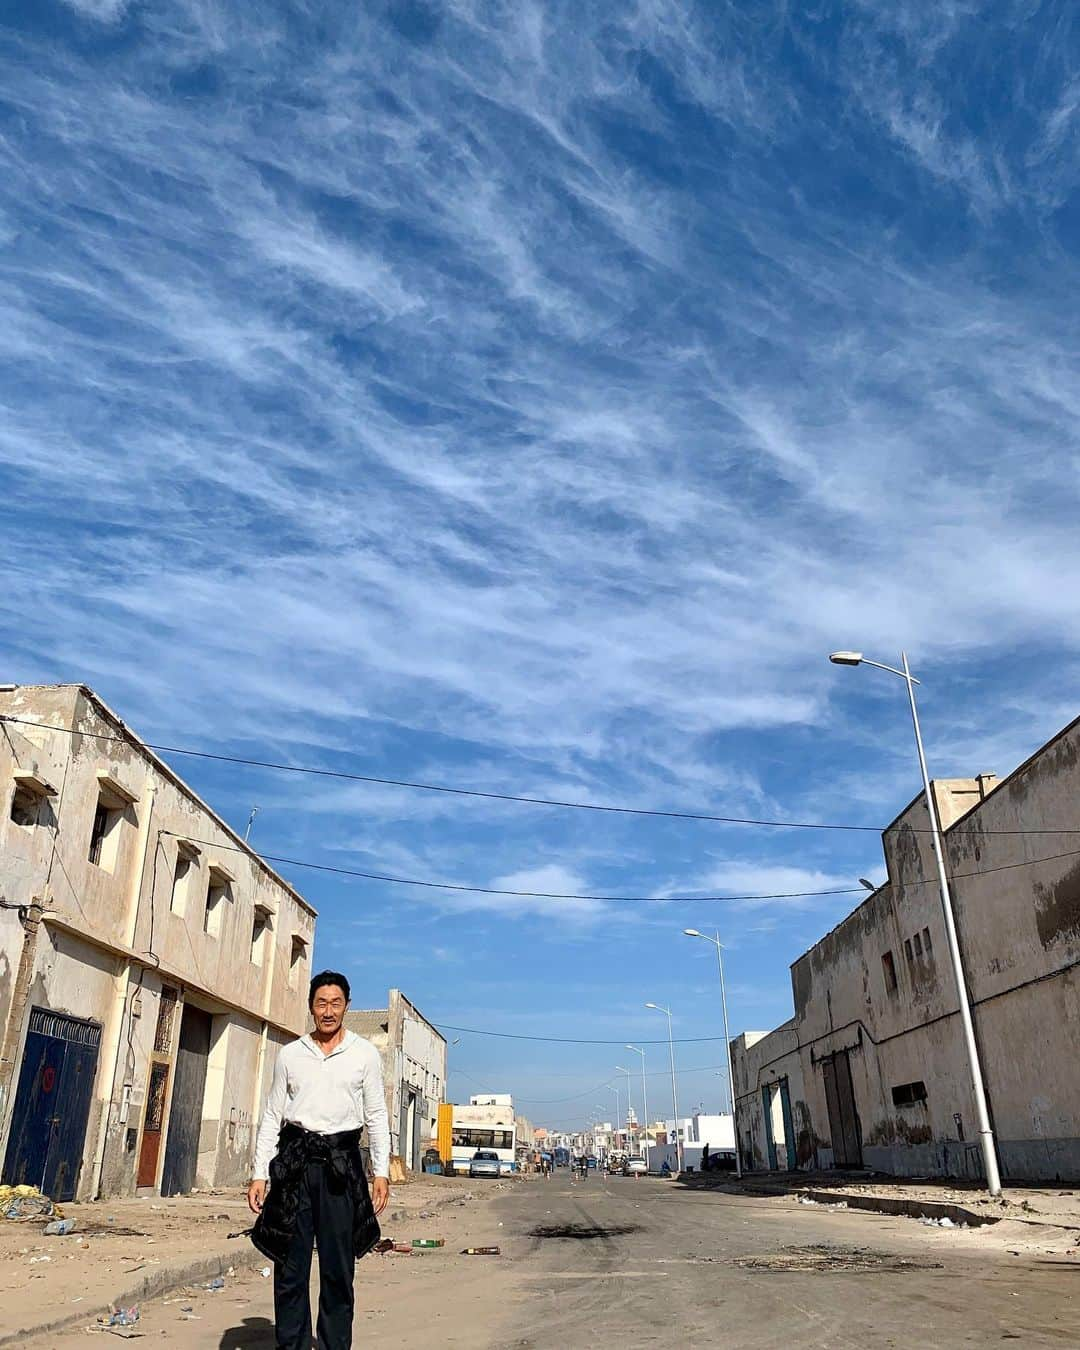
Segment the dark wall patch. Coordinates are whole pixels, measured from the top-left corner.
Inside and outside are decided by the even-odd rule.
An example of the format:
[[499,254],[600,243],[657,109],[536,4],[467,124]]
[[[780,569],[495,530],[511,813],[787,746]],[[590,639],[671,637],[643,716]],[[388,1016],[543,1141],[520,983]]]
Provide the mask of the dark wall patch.
[[1080,863],[1066,873],[1058,882],[1046,885],[1035,882],[1034,888],[1037,931],[1043,947],[1049,949],[1055,942],[1080,940]]

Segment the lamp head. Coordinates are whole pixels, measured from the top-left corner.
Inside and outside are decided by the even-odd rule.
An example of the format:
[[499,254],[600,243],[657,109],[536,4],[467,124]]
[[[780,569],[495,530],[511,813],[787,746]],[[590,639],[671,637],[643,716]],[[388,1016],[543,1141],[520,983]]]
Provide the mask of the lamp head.
[[687,928],[683,930],[685,935],[699,938],[705,936],[697,930],[692,928]]
[[877,889],[874,883],[865,878],[858,878],[859,883],[869,891],[873,891]]
[[659,1005],[652,1002],[647,1002],[644,1006],[649,1009],[659,1010]]
[[863,661],[863,654],[860,652],[844,651],[839,651],[830,654],[829,659],[834,664],[850,666],[857,666]]

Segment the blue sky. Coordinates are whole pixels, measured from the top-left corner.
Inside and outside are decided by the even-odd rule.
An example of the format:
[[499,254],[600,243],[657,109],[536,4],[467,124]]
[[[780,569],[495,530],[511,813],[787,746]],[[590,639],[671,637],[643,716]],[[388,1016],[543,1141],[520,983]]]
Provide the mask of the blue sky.
[[[925,681],[923,710],[932,769],[941,776],[1011,768],[1078,712],[1077,413],[1080,61],[1074,8],[1064,3],[531,3],[213,4],[206,0],[37,0],[8,7],[0,31],[0,467],[7,576],[1,594],[4,679],[88,681],[146,738],[393,777],[663,809],[886,824],[918,789],[902,689],[884,676],[829,667],[828,650],[853,645],[890,662],[905,644]],[[684,925],[719,927],[728,944],[732,1029],[770,1028],[791,1012],[787,964],[848,909],[848,898],[704,905],[526,901],[348,882],[284,868],[321,911],[318,957],[348,968],[364,1005],[398,984],[434,1019],[473,1028],[642,1042],[666,1032],[644,1001],[671,1002],[678,1037],[719,1035],[711,950],[678,935]],[[791,832],[560,811],[179,762],[176,766],[239,827],[257,801],[256,845],[310,861],[482,886],[645,895],[820,889],[883,875],[876,836]],[[536,1120],[571,1124],[593,1112],[625,1051],[461,1037],[451,1091],[512,1090]],[[682,1105],[719,1105],[716,1043],[680,1047]],[[654,1106],[664,1104],[665,1048],[654,1048]]]

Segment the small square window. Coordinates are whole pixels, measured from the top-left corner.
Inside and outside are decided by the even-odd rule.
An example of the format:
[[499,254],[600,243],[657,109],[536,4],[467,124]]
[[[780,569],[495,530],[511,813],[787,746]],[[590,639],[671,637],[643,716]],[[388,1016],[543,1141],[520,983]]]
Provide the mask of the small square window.
[[89,861],[105,871],[112,872],[115,868],[117,856],[121,821],[123,813],[120,809],[109,805],[106,801],[99,799],[93,818],[88,856]]
[[231,898],[231,878],[216,868],[211,866],[209,873],[203,924],[204,931],[208,936],[215,937],[220,936],[222,913],[225,902]]
[[895,963],[893,954],[891,950],[882,954],[882,962],[886,991],[890,993],[896,992],[898,985]]
[[181,916],[185,912],[187,893],[194,864],[191,858],[183,854],[178,854],[174,872],[171,895],[170,908],[173,913]]
[[254,912],[251,941],[250,959],[253,964],[260,966],[264,964],[265,950],[269,940],[269,935],[271,928],[271,912],[263,906],[257,905]]
[[289,987],[295,989],[302,982],[306,959],[307,945],[306,941],[298,936],[293,936],[291,943],[290,963],[288,979]]
[[39,823],[42,799],[28,787],[18,783],[14,790],[11,803],[10,814],[11,820],[16,824],[23,827],[32,828]]

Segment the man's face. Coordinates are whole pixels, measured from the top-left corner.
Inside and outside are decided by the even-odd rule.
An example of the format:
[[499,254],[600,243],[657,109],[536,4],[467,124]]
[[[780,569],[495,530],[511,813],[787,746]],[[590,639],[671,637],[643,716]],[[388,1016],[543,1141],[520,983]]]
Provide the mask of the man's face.
[[322,985],[315,992],[311,1010],[316,1027],[320,1034],[328,1037],[334,1035],[340,1028],[348,1005],[343,990],[337,985]]

